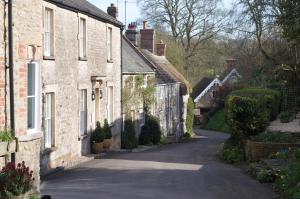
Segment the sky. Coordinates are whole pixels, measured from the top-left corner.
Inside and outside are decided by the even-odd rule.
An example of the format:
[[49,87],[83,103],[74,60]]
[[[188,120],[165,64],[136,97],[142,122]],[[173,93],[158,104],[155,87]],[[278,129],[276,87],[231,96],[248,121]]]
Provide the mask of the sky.
[[[116,5],[118,5],[119,11],[118,19],[125,24],[125,0],[87,0],[92,3],[101,9],[106,12],[107,11],[107,7],[112,3],[113,3]],[[141,18],[141,14],[137,5],[136,0],[126,0],[127,2],[127,16],[126,18],[127,24],[131,22],[135,22],[137,19]],[[229,8],[233,0],[223,0],[225,7]]]

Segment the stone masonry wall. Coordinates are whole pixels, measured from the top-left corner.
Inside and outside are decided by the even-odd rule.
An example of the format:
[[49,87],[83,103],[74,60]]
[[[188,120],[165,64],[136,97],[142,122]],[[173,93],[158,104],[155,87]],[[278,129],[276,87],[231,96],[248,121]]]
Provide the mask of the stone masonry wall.
[[[90,78],[97,76],[102,79],[100,87],[102,91],[102,98],[100,101],[100,121],[102,124],[107,115],[108,110],[107,91],[108,86],[113,86],[114,93],[113,102],[114,103],[113,116],[114,120],[112,128],[113,138],[113,149],[120,149],[121,115],[121,49],[120,28],[114,26],[75,12],[58,7],[50,3],[44,2],[43,6],[48,7],[54,10],[54,42],[54,60],[43,60],[42,69],[43,94],[53,92],[55,96],[55,148],[49,153],[43,153],[42,160],[43,171],[59,167],[68,167],[81,156],[90,153],[90,142],[89,135],[83,138],[79,134],[79,93],[80,89],[87,89],[87,124],[89,133],[93,130],[96,124],[95,117],[95,101],[92,101],[92,91],[95,84]],[[79,17],[83,17],[86,19],[87,45],[87,61],[81,61],[78,58],[78,25]],[[112,27],[113,55],[112,63],[107,61],[107,33],[108,27]]]

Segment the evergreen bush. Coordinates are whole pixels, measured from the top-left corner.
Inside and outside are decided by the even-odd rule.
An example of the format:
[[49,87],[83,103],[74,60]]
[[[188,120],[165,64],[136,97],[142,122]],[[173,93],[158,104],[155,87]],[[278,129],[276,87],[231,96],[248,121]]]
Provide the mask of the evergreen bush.
[[105,139],[111,139],[112,138],[112,134],[111,129],[108,123],[108,121],[106,118],[104,121],[103,131],[105,135]]
[[92,134],[91,138],[91,142],[94,143],[99,143],[104,141],[105,137],[105,135],[101,126],[100,122],[97,122],[96,125],[96,127]]
[[124,125],[124,131],[122,132],[121,141],[121,147],[124,149],[133,149],[137,147],[138,145],[138,139],[137,141],[135,130],[133,121],[129,120],[125,120]]
[[189,98],[187,108],[187,112],[186,125],[187,131],[186,133],[190,135],[190,136],[194,134],[193,130],[194,118],[194,103],[192,99],[193,98]]

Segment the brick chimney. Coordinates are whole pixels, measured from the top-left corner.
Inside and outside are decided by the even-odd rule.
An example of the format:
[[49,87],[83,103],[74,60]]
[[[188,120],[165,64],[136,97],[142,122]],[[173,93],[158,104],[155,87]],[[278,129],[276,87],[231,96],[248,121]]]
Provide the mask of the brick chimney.
[[155,34],[155,30],[153,29],[147,29],[147,21],[144,21],[143,24],[143,28],[144,29],[140,30],[141,40],[141,49],[145,49],[151,51],[149,52],[154,53],[154,48]]
[[225,66],[226,69],[231,69],[235,68],[237,63],[237,59],[231,58],[229,58],[224,61],[226,61]]
[[125,34],[128,40],[130,40],[133,45],[138,46],[138,38],[137,40],[138,34],[137,27],[137,23],[133,22],[128,25],[128,29],[126,30]]
[[111,16],[115,18],[117,18],[118,12],[118,10],[116,6],[112,3],[110,6],[110,7],[107,8],[107,13]]
[[156,44],[157,56],[165,56],[166,54],[166,44],[164,44],[164,43],[161,39],[160,43],[158,43]]

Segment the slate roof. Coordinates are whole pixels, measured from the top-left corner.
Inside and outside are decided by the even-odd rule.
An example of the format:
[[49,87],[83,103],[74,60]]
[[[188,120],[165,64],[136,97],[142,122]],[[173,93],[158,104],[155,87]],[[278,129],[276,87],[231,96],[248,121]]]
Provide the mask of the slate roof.
[[157,69],[157,73],[156,74],[161,82],[162,83],[174,83],[178,82],[180,83],[181,93],[183,95],[190,93],[191,93],[192,89],[189,82],[187,81],[181,73],[177,71],[175,67],[167,60],[165,56],[159,56],[155,55],[149,51],[147,50],[142,50],[143,54],[154,63]]
[[119,21],[113,17],[109,15],[94,5],[90,3],[86,0],[44,0],[46,1],[57,5],[66,9],[82,13],[95,18],[101,21],[105,22],[110,23],[119,27],[123,27],[124,25]]
[[155,67],[150,61],[146,59],[142,53],[124,36],[122,38],[122,56],[123,60],[122,73],[127,73],[131,74],[138,73],[154,73]]
[[220,74],[219,78],[222,82],[226,76],[234,69],[230,68],[227,68],[227,69],[223,71],[221,75]]
[[213,78],[203,77],[205,78],[201,79],[201,81],[200,81],[193,87],[193,91],[191,95],[192,98],[194,99],[208,87],[206,86],[210,86],[208,85],[215,79]]

